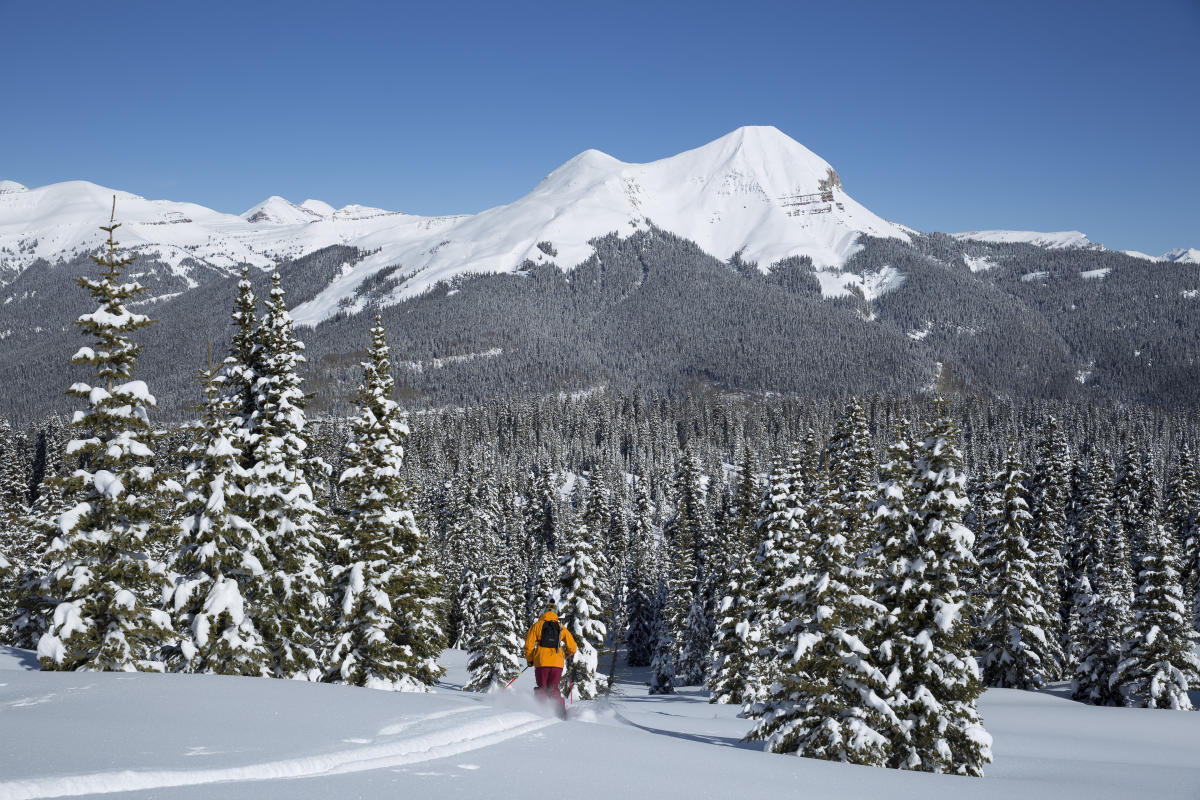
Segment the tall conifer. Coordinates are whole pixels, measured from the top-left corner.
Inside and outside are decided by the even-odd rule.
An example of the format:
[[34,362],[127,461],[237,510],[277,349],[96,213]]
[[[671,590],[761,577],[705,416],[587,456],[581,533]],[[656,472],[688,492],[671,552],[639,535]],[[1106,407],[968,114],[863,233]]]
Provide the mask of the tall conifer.
[[145,290],[137,281],[122,281],[122,273],[134,259],[118,257],[114,232],[119,225],[114,222],[100,229],[108,232],[107,254],[91,257],[102,270],[99,280],[81,276],[77,281],[100,305],[95,311],[82,315],[75,324],[95,339],[95,346],[83,346],[70,361],[93,368],[97,383],[75,383],[68,392],[86,403],[86,409],[77,411],[71,424],[76,436],[66,449],[81,465],[62,483],[62,496],[68,508],[55,520],[57,531],[48,556],[48,593],[58,598],[50,628],[39,640],[37,653],[44,670],[162,670],[162,650],[173,638],[169,616],[157,607],[167,583],[166,567],[149,555],[171,536],[157,514],[165,491],[171,488],[155,470],[149,412],[156,404],[145,383],[131,378],[141,348],[128,336],[152,323],[148,317],[130,311],[127,305]]
[[[438,620],[438,580],[423,535],[416,524],[413,496],[403,477],[404,443],[409,433],[404,414],[392,398],[394,383],[385,331],[378,316],[371,330],[372,342],[358,395],[359,414],[353,421],[339,484],[346,509],[341,533],[345,555],[334,579],[332,640],[326,677],[356,685],[420,691],[435,683],[444,671],[436,663],[444,640]],[[493,602],[496,611],[512,612],[505,599]]]

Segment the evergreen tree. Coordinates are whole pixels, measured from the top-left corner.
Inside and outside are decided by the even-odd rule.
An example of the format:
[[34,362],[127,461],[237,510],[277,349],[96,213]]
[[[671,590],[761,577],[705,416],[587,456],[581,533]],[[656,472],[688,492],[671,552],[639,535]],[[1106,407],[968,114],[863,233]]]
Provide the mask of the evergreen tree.
[[649,690],[650,695],[663,694],[673,694],[675,681],[675,646],[666,611],[669,600],[665,584],[659,594],[655,619],[654,646],[651,667],[652,677]]
[[[876,560],[878,567],[873,595],[883,605],[885,612],[872,633],[872,650],[877,652],[888,632],[890,616],[896,614],[900,605],[907,602],[908,556],[917,549],[911,509],[913,481],[915,470],[913,447],[908,436],[908,420],[898,419],[895,433],[880,470],[880,481],[876,490],[876,497],[870,507],[871,516],[877,530],[873,537],[876,543]],[[892,659],[891,652],[884,654],[885,659]]]
[[733,500],[733,512],[725,542],[732,545],[736,539],[737,551],[740,555],[756,547],[758,543],[758,516],[762,501],[762,490],[754,470],[754,458],[749,448],[745,446]]
[[472,691],[494,691],[499,689],[521,671],[524,663],[523,652],[524,642],[515,629],[512,610],[508,598],[511,589],[493,575],[484,580],[480,610],[480,621],[471,644],[468,667],[471,677],[464,689]]
[[746,702],[745,715],[753,717],[759,715],[763,709],[758,703],[780,674],[779,651],[789,646],[788,638],[781,633],[781,626],[786,622],[784,606],[789,592],[787,583],[803,562],[802,545],[810,538],[805,519],[805,510],[802,461],[794,457],[789,462],[777,461],[768,482],[762,509],[761,539],[753,560],[753,568],[756,574],[751,595],[757,601],[748,614],[748,629],[744,640],[754,654],[750,676],[751,683],[745,689]]
[[256,387],[262,366],[261,360],[266,354],[259,341],[259,323],[257,315],[258,298],[254,294],[248,266],[243,269],[238,285],[231,320],[235,329],[223,367],[224,398],[237,422],[234,432],[238,440],[236,444],[240,451],[239,464],[246,470],[253,468],[256,461],[257,428],[261,417],[259,405],[262,398]]
[[994,481],[995,492],[1001,498],[999,518],[980,559],[988,606],[983,616],[983,680],[986,685],[1000,688],[1037,689],[1044,685],[1052,674],[1059,659],[1056,640],[1047,633],[1051,628],[1051,615],[1041,604],[1042,593],[1037,582],[1037,560],[1026,536],[1031,527],[1031,517],[1024,495],[1024,486],[1029,477],[1018,462],[1015,448],[1010,448],[1003,468]]
[[229,400],[221,395],[223,378],[210,367],[204,374],[206,400],[201,421],[193,426],[195,439],[190,449],[183,498],[178,510],[182,513],[180,551],[173,565],[177,575],[169,603],[180,639],[177,647],[179,671],[253,676],[270,675],[268,656],[245,598],[263,595],[265,544],[255,528],[238,513],[245,500],[240,487],[246,475],[239,462],[241,451]]
[[976,663],[969,650],[969,630],[963,610],[968,600],[957,578],[973,565],[973,534],[960,523],[966,502],[964,478],[961,473],[962,457],[956,442],[958,431],[944,411],[932,424],[916,452],[915,470],[907,496],[911,498],[911,535],[888,545],[880,594],[889,612],[887,626],[880,634],[880,667],[889,680],[891,692],[887,700],[909,733],[903,740],[893,740],[888,764],[900,768],[978,776],[991,758],[991,737],[984,731],[975,704],[983,689]]
[[[798,573],[784,584],[780,608],[784,621],[778,632],[786,644],[775,653],[781,659],[780,678],[772,684],[761,710],[761,719],[750,738],[762,740],[769,751],[859,764],[884,765],[891,741],[900,736],[901,722],[882,698],[888,694],[885,676],[873,665],[871,654],[862,637],[870,618],[883,615],[885,609],[856,590],[862,579],[854,559],[848,550],[848,538],[842,526],[826,523],[831,517],[821,514],[814,524]],[[829,485],[822,487],[821,504],[829,503],[842,487]]]
[[633,555],[630,571],[626,638],[628,666],[649,666],[653,657],[655,638],[656,608],[658,578],[654,555],[655,539],[650,501],[645,479],[637,479],[634,492],[635,505],[631,538]]
[[1052,414],[1047,421],[1040,457],[1034,476],[1031,529],[1028,537],[1034,560],[1037,587],[1041,596],[1040,605],[1048,612],[1047,654],[1053,660],[1044,662],[1049,680],[1058,680],[1064,675],[1069,661],[1065,648],[1069,606],[1067,590],[1068,575],[1066,562],[1067,510],[1070,494],[1071,460],[1066,438],[1056,418]]
[[325,515],[314,499],[313,483],[324,467],[311,457],[306,405],[298,370],[303,361],[303,344],[295,338],[278,271],[274,272],[264,317],[256,332],[252,360],[256,365],[252,458],[246,489],[248,504],[247,519],[262,533],[270,549],[270,563],[266,566],[271,591],[256,622],[272,657],[275,676],[314,679],[321,677],[318,654],[322,646],[322,625],[326,611],[326,579],[324,565],[329,549]]
[[461,571],[459,584],[454,605],[457,610],[457,623],[454,628],[455,636],[451,646],[455,648],[469,650],[471,642],[476,638],[478,629],[482,619],[481,615],[483,598],[481,580],[472,566],[468,564]]
[[1080,527],[1082,546],[1074,602],[1078,610],[1077,628],[1072,638],[1078,652],[1072,695],[1077,700],[1096,705],[1121,705],[1121,696],[1111,681],[1121,660],[1121,638],[1127,624],[1132,585],[1128,567],[1129,557],[1123,526],[1109,517],[1112,477],[1111,466],[1105,457],[1095,457],[1089,474],[1088,495]]
[[1164,510],[1164,521],[1181,550],[1181,580],[1185,600],[1192,605],[1193,625],[1200,631],[1200,480],[1190,446],[1185,440],[1181,445],[1175,467],[1168,485],[1166,506]]
[[1128,623],[1124,629],[1121,659],[1109,681],[1128,706],[1182,710],[1193,709],[1188,694],[1189,685],[1200,683],[1200,661],[1192,650],[1190,621],[1178,578],[1179,574],[1175,545],[1170,533],[1160,524],[1147,520],[1144,526],[1144,550],[1141,558],[1136,591]]
[[594,548],[585,526],[581,524],[576,526],[560,562],[558,610],[561,623],[572,633],[578,649],[571,663],[568,679],[572,680],[582,699],[593,699],[599,695],[598,656],[607,632],[601,617],[600,598],[596,583],[600,573],[593,557]]
[[128,336],[152,323],[146,316],[129,311],[126,305],[145,290],[137,281],[121,281],[123,271],[134,259],[117,257],[113,234],[119,224],[109,223],[106,255],[92,258],[102,270],[99,280],[81,276],[77,281],[100,305],[96,311],[82,315],[75,324],[96,340],[95,347],[82,347],[71,360],[73,364],[92,366],[98,384],[75,383],[68,392],[86,403],[86,409],[76,413],[72,426],[77,435],[67,449],[81,464],[64,482],[62,495],[70,507],[56,519],[57,533],[49,554],[48,593],[58,599],[49,630],[39,640],[37,653],[44,670],[162,670],[162,650],[173,638],[169,616],[157,607],[167,583],[165,566],[148,555],[157,542],[170,536],[158,518],[159,505],[168,486],[154,469],[149,411],[156,404],[145,383],[131,378],[141,348]]
[[[15,437],[7,420],[0,418],[0,559],[6,563],[0,570],[0,642],[19,647],[35,646],[44,626],[35,631],[28,630],[26,607],[36,602],[35,596],[25,594],[24,589],[27,585],[34,587],[41,581],[37,568],[46,547],[43,538],[30,523],[29,510],[25,506],[27,495],[23,467]],[[39,622],[44,617],[38,613]]]
[[708,666],[707,659],[710,644],[702,579],[705,549],[709,536],[709,523],[701,474],[697,458],[690,451],[684,455],[674,481],[675,513],[667,526],[667,536],[673,555],[667,607],[668,623],[675,641],[675,674],[685,686],[703,683]]
[[756,656],[759,648],[758,635],[759,631],[753,623],[755,612],[755,599],[751,593],[754,583],[754,570],[738,542],[731,541],[726,545],[731,548],[736,566],[728,584],[719,611],[720,620],[717,626],[713,647],[713,663],[709,672],[708,685],[711,703],[718,703],[743,705],[752,699],[755,692],[754,670]]
[[15,437],[11,425],[7,419],[0,417],[0,550],[5,549],[7,540],[3,533],[14,530],[25,511],[26,491],[23,466],[17,450]]
[[[326,677],[362,686],[420,691],[436,682],[444,671],[436,664],[443,642],[438,616],[438,578],[414,514],[414,500],[403,478],[404,442],[410,432],[403,413],[392,398],[394,387],[387,336],[377,315],[358,399],[359,413],[352,424],[339,486],[346,505],[342,535],[346,561],[334,577],[333,643]],[[494,610],[512,613],[505,597],[493,602]]]
[[[875,482],[873,478],[875,457],[864,409],[857,400],[852,400],[838,420],[828,445],[827,470],[828,481],[832,490],[828,498],[837,505],[820,504],[820,512],[829,514],[829,519],[822,523],[832,530],[834,525],[845,534],[847,552],[856,560],[871,550],[874,544],[871,540],[872,529],[869,512],[869,507],[874,498]],[[852,581],[861,582],[859,577],[850,577]],[[871,577],[863,574],[863,580]]]
[[532,500],[529,506],[530,518],[527,526],[534,538],[548,554],[552,555],[556,553],[559,525],[556,488],[554,474],[549,465],[543,465],[536,474]]

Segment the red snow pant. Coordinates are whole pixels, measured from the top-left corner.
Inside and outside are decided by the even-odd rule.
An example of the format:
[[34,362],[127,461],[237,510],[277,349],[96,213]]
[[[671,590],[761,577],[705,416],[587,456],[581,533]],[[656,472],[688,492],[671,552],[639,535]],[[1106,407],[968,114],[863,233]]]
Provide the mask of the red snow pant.
[[563,667],[547,667],[535,667],[535,697],[543,697],[548,700],[555,700],[565,712],[565,701],[559,688],[563,670]]

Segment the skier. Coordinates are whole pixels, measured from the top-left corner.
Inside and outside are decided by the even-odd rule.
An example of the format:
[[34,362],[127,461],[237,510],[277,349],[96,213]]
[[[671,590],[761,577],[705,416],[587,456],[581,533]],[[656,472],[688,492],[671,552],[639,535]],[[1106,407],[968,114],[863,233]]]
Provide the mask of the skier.
[[576,644],[571,634],[560,622],[553,606],[550,606],[530,628],[525,640],[525,655],[527,663],[535,667],[535,695],[550,700],[556,700],[561,709],[561,714],[565,717],[566,705],[560,691],[559,685],[566,660],[576,654]]

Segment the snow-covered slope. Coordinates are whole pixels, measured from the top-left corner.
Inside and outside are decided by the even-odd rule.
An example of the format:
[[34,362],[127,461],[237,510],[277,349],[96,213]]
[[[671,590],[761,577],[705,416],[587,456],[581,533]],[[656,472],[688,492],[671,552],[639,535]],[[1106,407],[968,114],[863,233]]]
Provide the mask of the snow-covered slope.
[[[652,225],[692,241],[722,261],[736,254],[764,269],[787,256],[805,255],[813,259],[824,294],[835,297],[855,285],[866,294],[898,285],[900,273],[872,288],[870,276],[842,273],[840,269],[859,248],[860,234],[910,241],[911,230],[878,217],[847,194],[831,165],[772,126],[742,127],[704,146],[646,164],[627,163],[595,150],[586,150],[551,173],[523,198],[473,215],[426,217],[359,205],[337,208],[313,198],[298,205],[275,195],[239,215],[221,213],[194,204],[152,200],[78,180],[31,189],[11,181],[0,182],[0,285],[8,282],[39,257],[54,261],[96,249],[103,239],[97,227],[108,219],[115,194],[122,246],[160,259],[186,277],[189,259],[225,272],[247,263],[262,268],[333,245],[351,245],[373,253],[293,311],[299,324],[312,326],[343,310],[360,311],[366,301],[358,291],[364,281],[387,269],[387,280],[374,287],[372,302],[395,303],[465,273],[512,273],[528,260],[571,269],[592,255],[591,239],[611,233],[625,236]],[[1103,248],[1079,232],[975,231],[954,236],[993,242],[1024,242],[1048,248]],[[1180,250],[1164,257],[1185,262],[1200,261],[1199,252]]]
[[[1077,231],[1047,232],[1003,230],[990,230],[956,233],[950,235],[960,240],[971,240],[995,243],[1025,243],[1048,249],[1070,249],[1107,250],[1104,245],[1090,241],[1084,233]],[[1193,248],[1177,248],[1157,257],[1139,251],[1123,250],[1119,252],[1132,257],[1149,261],[1163,261],[1181,263],[1200,263],[1200,250]]]
[[451,671],[433,694],[398,694],[350,687],[239,677],[21,671],[19,659],[0,678],[0,798],[76,797],[118,793],[127,798],[255,798],[509,798],[531,796],[551,786],[571,798],[649,797],[654,798],[869,798],[1081,800],[1140,798],[1193,800],[1200,795],[1200,715],[1186,712],[1089,707],[1046,692],[988,690],[979,707],[993,741],[994,762],[982,780],[866,767],[762,753],[760,744],[741,742],[750,725],[733,706],[708,704],[706,693],[692,686],[672,695],[647,696],[644,670],[622,669],[612,700],[574,704],[569,722],[559,722],[529,700],[533,677],[527,672],[510,691],[490,696],[457,691],[465,678],[464,653],[447,650],[442,659]]
[[510,204],[465,216],[424,217],[355,205],[336,210],[322,201],[308,200],[298,206],[275,195],[236,217],[191,204],[152,200],[82,182],[61,183],[30,190],[13,183],[0,196],[0,267],[17,273],[39,256],[51,260],[95,249],[102,239],[97,226],[107,219],[115,195],[123,245],[158,256],[174,266],[189,257],[227,271],[245,262],[262,267],[334,244],[350,244],[376,253],[295,312],[300,324],[314,324],[352,303],[361,281],[386,268],[398,268],[396,289],[389,299],[396,302],[466,272],[514,272],[525,260],[551,261],[568,270],[591,256],[590,239],[614,232],[624,236],[652,225],[691,240],[722,260],[738,253],[764,268],[787,256],[808,255],[818,268],[837,269],[856,251],[859,234],[908,239],[910,231],[877,216],[847,195],[830,164],[773,127],[745,127],[694,150],[648,164],[628,164],[594,150],[585,151],[554,171],[527,195]]
[[279,196],[271,196],[240,215],[245,221],[256,224],[283,225],[291,225],[304,224],[322,219],[322,215],[316,211],[303,206],[298,206]]
[[1192,248],[1179,248],[1167,252],[1161,256],[1161,260],[1180,263],[1200,264],[1200,249]]
[[0,193],[0,269],[18,273],[39,257],[53,262],[97,249],[105,239],[98,226],[108,223],[115,198],[120,226],[116,237],[124,248],[160,259],[177,269],[188,257],[221,269],[232,269],[243,262],[266,267],[270,259],[223,232],[248,225],[235,215],[223,214],[196,204],[154,200],[84,181],[70,181],[37,188]]
[[1026,243],[1050,249],[1079,248],[1090,249],[1102,248],[1102,246],[1090,241],[1086,235],[1078,231],[1043,232],[1033,231],[990,230],[986,231],[975,231],[951,234],[955,238],[962,240],[973,240],[997,243]]
[[653,225],[692,241],[722,260],[740,251],[744,259],[765,267],[787,256],[808,255],[818,268],[839,268],[856,250],[859,233],[909,240],[909,230],[880,218],[847,195],[831,165],[773,127],[744,127],[697,149],[648,164],[628,164],[595,150],[584,151],[550,174],[532,192],[515,202],[453,221],[430,235],[406,243],[385,232],[366,242],[382,250],[294,313],[299,324],[315,324],[344,306],[356,310],[355,291],[364,279],[387,266],[401,265],[403,281],[390,298],[396,302],[464,272],[511,272],[527,261],[553,261],[568,270],[591,256],[590,240],[614,231],[622,236]]

